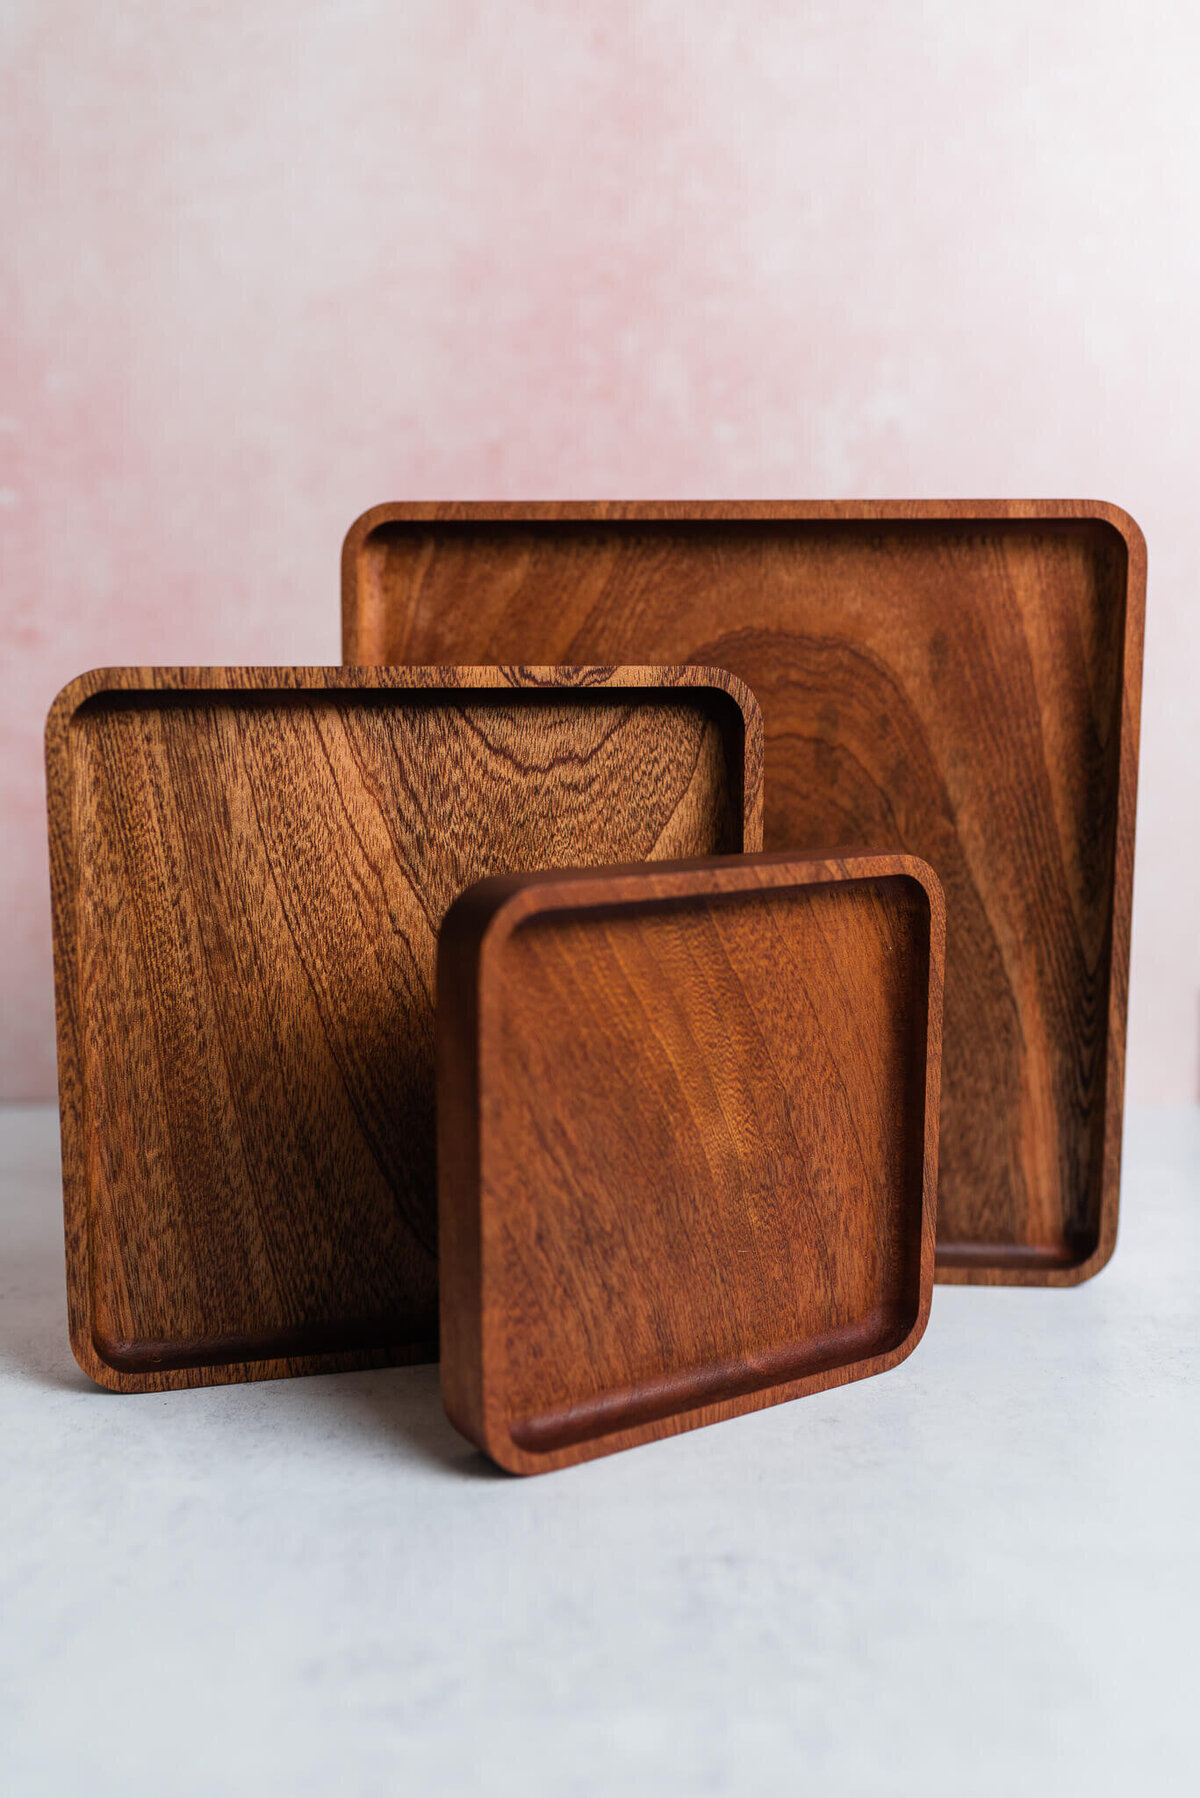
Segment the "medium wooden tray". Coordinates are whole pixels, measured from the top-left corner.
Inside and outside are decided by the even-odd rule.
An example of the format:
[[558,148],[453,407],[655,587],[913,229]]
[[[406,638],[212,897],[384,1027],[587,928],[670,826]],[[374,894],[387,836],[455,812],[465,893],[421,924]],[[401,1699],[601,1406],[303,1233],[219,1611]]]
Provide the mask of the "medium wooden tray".
[[761,846],[761,727],[753,700],[731,676],[701,669],[441,669],[404,670],[272,669],[113,670],[85,676],[63,691],[49,715],[47,738],[70,1329],[77,1360],[102,1385],[131,1392],[434,1358],[436,1351],[433,993],[437,926],[461,888],[498,870]]
[[910,1354],[925,1328],[933,1280],[945,910],[935,875],[916,858],[888,855],[816,860],[788,854],[584,873],[500,877],[472,887],[447,913],[438,954],[438,1079],[443,1398],[451,1421],[506,1469],[524,1474],[556,1468],[879,1372]]
[[852,843],[903,849],[931,862],[945,887],[949,924],[937,1277],[947,1281],[1069,1286],[1098,1271],[1116,1239],[1145,569],[1144,540],[1128,516],[1105,504],[994,502],[382,507],[364,515],[347,536],[343,567],[344,659],[354,662],[653,659],[724,664],[760,697],[766,730],[766,848]]

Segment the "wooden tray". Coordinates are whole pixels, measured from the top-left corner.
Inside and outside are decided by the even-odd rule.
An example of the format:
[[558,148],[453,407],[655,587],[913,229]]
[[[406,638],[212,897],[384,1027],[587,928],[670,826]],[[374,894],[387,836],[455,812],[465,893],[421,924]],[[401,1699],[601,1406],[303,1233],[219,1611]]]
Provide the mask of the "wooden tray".
[[818,860],[787,854],[606,871],[500,877],[472,887],[447,913],[438,953],[438,1078],[443,1396],[450,1419],[503,1467],[522,1474],[557,1468],[879,1372],[905,1358],[925,1330],[933,1280],[945,909],[935,875],[915,858],[887,855]]
[[943,880],[949,917],[938,1273],[942,1281],[1071,1285],[1098,1271],[1116,1240],[1145,566],[1144,540],[1128,516],[1105,504],[996,502],[378,507],[353,526],[344,549],[344,659],[355,662],[629,659],[718,663],[738,673],[760,697],[766,730],[766,848],[852,843],[902,849],[928,859]]
[[438,669],[414,670],[264,669],[116,670],[87,675],[63,691],[48,718],[47,737],[70,1328],[77,1360],[100,1384],[126,1391],[252,1379],[436,1357],[433,997],[437,926],[461,888],[495,870],[761,846],[761,728],[753,700],[731,676],[701,669]]

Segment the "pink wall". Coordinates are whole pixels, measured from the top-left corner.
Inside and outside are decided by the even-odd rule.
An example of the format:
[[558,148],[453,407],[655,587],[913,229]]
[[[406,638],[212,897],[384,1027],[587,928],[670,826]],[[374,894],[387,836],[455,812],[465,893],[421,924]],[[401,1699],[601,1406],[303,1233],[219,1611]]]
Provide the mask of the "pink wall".
[[1151,577],[1131,1019],[1131,1097],[1194,1098],[1200,1009],[1200,641],[1193,593],[1200,556],[1196,422],[1200,415],[1200,129],[1195,99],[1200,8],[1075,1],[645,0],[241,0],[6,0],[0,7],[0,232],[4,301],[0,449],[3,629],[2,1092],[15,1097],[54,1093],[40,730],[49,699],[70,675],[103,662],[336,661],[339,540],[356,513],[382,498],[1083,495],[1113,499],[1134,512],[1150,539]]

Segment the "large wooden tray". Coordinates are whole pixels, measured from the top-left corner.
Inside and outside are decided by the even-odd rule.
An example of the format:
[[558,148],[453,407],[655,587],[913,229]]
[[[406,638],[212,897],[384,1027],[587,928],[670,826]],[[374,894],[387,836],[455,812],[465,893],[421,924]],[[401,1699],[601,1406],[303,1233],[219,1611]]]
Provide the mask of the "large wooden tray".
[[503,1467],[524,1474],[556,1468],[879,1372],[911,1353],[928,1319],[934,1257],[945,908],[935,876],[917,859],[885,854],[824,860],[778,855],[608,871],[495,878],[468,890],[444,921],[438,959],[438,1077],[443,1396],[450,1419]]
[[761,840],[761,729],[754,703],[732,677],[699,669],[441,669],[408,670],[270,669],[117,670],[88,675],[68,686],[50,713],[47,738],[70,1329],[76,1357],[94,1379],[117,1390],[175,1387],[434,1358],[437,1350],[433,1011],[436,929],[460,889],[495,870],[759,848]]
[[937,1276],[944,1281],[1071,1285],[1098,1271],[1116,1242],[1145,568],[1143,537],[1124,513],[1099,503],[994,502],[377,507],[351,528],[344,550],[344,659],[354,662],[650,659],[723,664],[741,676],[761,700],[766,730],[766,847],[820,848],[845,843],[903,849],[931,862],[945,887],[949,925]]

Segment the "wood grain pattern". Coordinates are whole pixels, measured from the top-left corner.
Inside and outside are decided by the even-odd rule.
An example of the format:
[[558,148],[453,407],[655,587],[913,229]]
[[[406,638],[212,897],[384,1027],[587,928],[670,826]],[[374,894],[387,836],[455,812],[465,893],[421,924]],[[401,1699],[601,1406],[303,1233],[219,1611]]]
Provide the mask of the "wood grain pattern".
[[938,881],[922,862],[892,855],[809,859],[786,854],[588,873],[498,878],[470,889],[447,914],[438,951],[438,1076],[443,1396],[452,1421],[501,1465],[520,1474],[557,1468],[884,1370],[912,1351],[927,1322],[934,1266],[944,913]]
[[82,677],[55,702],[47,730],[70,1326],[76,1358],[98,1382],[123,1391],[169,1387],[434,1358],[437,1324],[433,1005],[437,929],[460,889],[497,870],[736,850],[761,844],[761,728],[752,700],[731,677],[698,669],[439,669],[114,670]]
[[365,515],[347,536],[343,568],[344,655],[352,661],[396,663],[458,655],[480,660],[632,657],[726,665],[760,698],[766,729],[766,847],[879,846],[915,853],[935,866],[946,892],[949,923],[938,1279],[1069,1286],[1098,1271],[1116,1241],[1146,548],[1135,524],[1116,508],[1083,502],[982,502],[382,507]]

